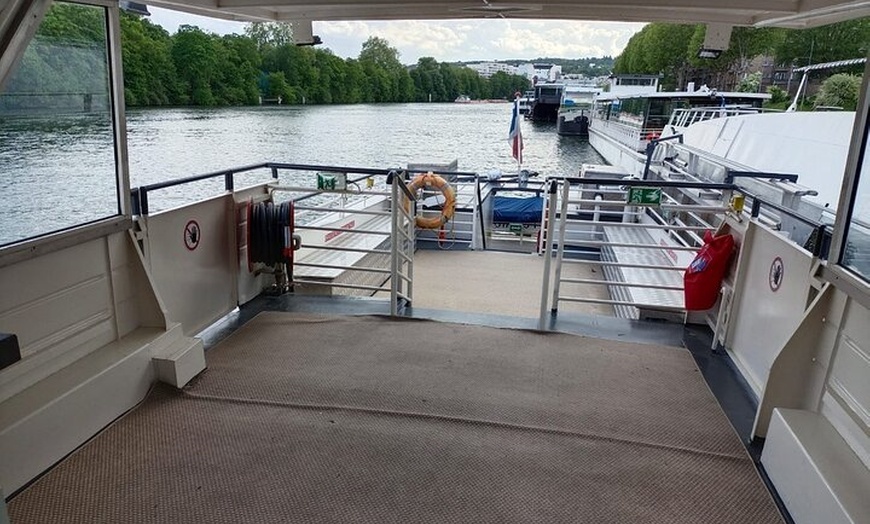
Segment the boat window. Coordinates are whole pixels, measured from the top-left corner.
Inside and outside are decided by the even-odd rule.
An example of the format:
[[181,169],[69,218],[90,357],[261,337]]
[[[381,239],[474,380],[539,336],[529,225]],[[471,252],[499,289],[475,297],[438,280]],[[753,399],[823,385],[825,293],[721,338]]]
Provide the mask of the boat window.
[[116,170],[114,132],[110,84],[107,9],[102,7],[56,2],[49,10],[36,34],[0,94],[0,156],[4,168],[0,176],[0,246],[120,214]]
[[870,281],[870,144],[866,130],[863,142],[861,158],[856,176],[854,196],[851,201],[851,209],[849,225],[845,232],[844,247],[842,251],[841,265],[860,276],[866,281]]

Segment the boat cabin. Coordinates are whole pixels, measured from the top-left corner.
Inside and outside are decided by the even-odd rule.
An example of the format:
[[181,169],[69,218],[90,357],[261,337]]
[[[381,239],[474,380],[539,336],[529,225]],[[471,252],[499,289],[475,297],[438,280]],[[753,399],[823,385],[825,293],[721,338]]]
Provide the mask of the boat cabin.
[[770,98],[770,94],[722,92],[703,88],[697,91],[673,92],[657,92],[628,95],[619,95],[612,92],[604,93],[597,98],[593,119],[604,122],[612,122],[629,125],[641,129],[646,133],[658,136],[668,123],[675,110],[709,107],[760,109],[764,101]]

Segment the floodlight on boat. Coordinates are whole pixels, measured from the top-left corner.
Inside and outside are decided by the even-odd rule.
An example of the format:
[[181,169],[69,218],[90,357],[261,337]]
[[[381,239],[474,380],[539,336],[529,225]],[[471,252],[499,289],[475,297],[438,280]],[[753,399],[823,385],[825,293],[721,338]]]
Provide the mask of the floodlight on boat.
[[142,16],[152,16],[148,9],[147,5],[140,3],[129,1],[121,0],[119,3],[119,7],[123,10],[129,13]]
[[717,59],[721,55],[723,51],[721,49],[717,49],[701,48],[698,52],[697,57],[703,59]]
[[732,26],[728,24],[712,23],[706,24],[704,41],[698,52],[698,58],[705,59],[718,59],[724,50],[728,49],[730,42],[732,30]]

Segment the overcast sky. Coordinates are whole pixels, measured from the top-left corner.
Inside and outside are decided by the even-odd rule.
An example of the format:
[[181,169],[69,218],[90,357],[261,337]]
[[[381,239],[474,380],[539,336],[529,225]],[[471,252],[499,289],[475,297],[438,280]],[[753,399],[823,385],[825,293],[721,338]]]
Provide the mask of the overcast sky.
[[[408,64],[415,63],[422,56],[431,56],[440,61],[496,60],[500,59],[548,57],[575,58],[609,55],[616,56],[622,51],[631,35],[640,30],[644,24],[633,23],[497,20],[433,21],[347,22],[314,22],[314,33],[322,38],[323,44],[340,57],[355,57],[359,54],[362,43],[371,36],[378,36],[386,39],[399,50],[401,62]],[[204,30],[220,34],[243,32],[244,24],[191,15],[149,6],[152,21],[174,33],[181,24],[197,25]]]

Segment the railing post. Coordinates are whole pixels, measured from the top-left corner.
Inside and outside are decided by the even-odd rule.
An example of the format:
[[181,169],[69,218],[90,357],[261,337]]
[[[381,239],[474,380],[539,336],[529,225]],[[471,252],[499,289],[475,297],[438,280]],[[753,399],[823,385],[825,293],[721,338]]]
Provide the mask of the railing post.
[[226,191],[233,192],[234,190],[234,174],[233,172],[229,172],[224,175],[225,179],[225,187]]
[[556,264],[553,287],[551,312],[554,313],[558,310],[558,299],[560,291],[562,264],[562,259],[564,254],[565,236],[567,225],[567,215],[571,183],[567,180],[563,181],[561,209],[559,220],[559,238],[556,257]]
[[136,216],[140,216],[142,215],[140,207],[140,188],[135,188],[130,191],[131,199],[131,214]]
[[406,229],[408,238],[406,239],[407,243],[408,268],[407,275],[408,279],[407,286],[407,291],[408,305],[410,306],[413,302],[413,279],[414,277],[413,264],[415,249],[415,242],[416,228],[415,221],[406,217],[403,213],[402,218],[406,224]]
[[148,190],[142,186],[139,191],[139,204],[140,216],[147,216],[149,213],[148,194]]
[[398,182],[394,176],[391,185],[391,226],[390,230],[391,248],[391,269],[390,302],[390,313],[393,317],[398,316],[398,296],[400,283],[399,268],[399,244],[400,240],[398,232],[398,224],[399,208],[400,204],[398,196]]
[[555,225],[556,198],[558,187],[558,180],[551,180],[548,190],[549,198],[549,202],[547,216],[547,229],[545,237],[543,241],[543,250],[545,258],[544,263],[544,272],[542,281],[541,302],[539,321],[538,329],[542,331],[546,330],[548,310],[548,304],[551,258],[551,248]]
[[278,168],[273,166],[272,165],[271,170],[272,178],[276,180],[279,178],[278,172]]

